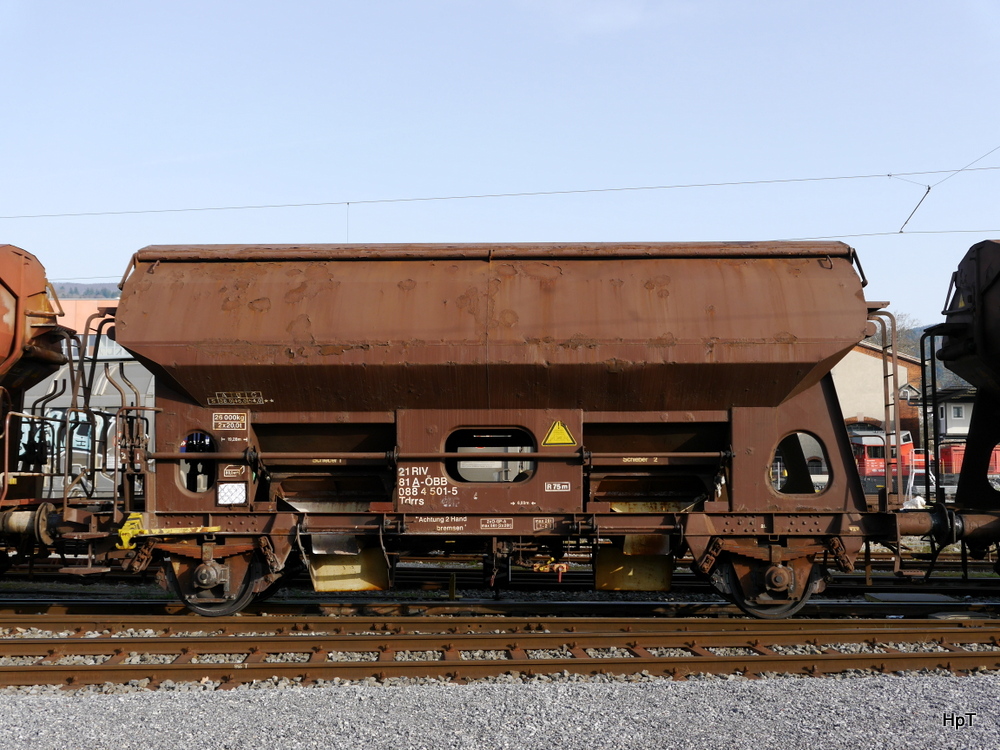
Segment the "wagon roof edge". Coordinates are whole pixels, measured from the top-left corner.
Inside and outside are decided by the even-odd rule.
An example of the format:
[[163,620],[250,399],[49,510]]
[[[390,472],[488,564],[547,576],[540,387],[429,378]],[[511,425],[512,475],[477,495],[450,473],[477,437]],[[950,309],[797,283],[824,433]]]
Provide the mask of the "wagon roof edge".
[[564,258],[598,259],[603,258],[656,257],[684,258],[829,257],[851,258],[853,252],[849,245],[838,241],[764,241],[760,242],[582,242],[560,243],[468,243],[254,244],[156,245],[146,246],[136,254],[136,262],[343,260],[541,259]]

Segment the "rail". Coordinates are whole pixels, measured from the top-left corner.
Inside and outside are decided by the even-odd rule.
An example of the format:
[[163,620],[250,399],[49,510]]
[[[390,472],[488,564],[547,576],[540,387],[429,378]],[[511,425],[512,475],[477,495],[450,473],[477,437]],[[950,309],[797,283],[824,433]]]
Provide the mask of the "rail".
[[[889,621],[826,620],[792,621],[633,620],[628,618],[487,619],[481,618],[311,618],[307,620],[264,617],[213,619],[210,636],[203,622],[185,616],[142,620],[97,620],[83,627],[64,628],[70,637],[0,638],[0,686],[58,684],[68,687],[145,679],[151,687],[168,680],[210,682],[223,689],[281,676],[307,684],[323,680],[405,677],[437,677],[459,682],[507,674],[529,676],[565,672],[588,675],[645,673],[675,679],[706,673],[757,676],[788,674],[819,676],[858,669],[884,673],[917,669],[946,669],[960,673],[1000,667],[1000,625],[984,621]],[[22,618],[19,628],[54,629],[59,622],[35,623]]]

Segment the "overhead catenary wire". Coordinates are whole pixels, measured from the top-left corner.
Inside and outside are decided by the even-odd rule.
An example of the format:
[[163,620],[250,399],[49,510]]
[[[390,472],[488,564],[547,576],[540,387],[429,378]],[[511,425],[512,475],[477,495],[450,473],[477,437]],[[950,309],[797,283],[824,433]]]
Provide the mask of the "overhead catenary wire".
[[952,229],[930,230],[915,230],[903,233],[898,230],[844,234],[830,234],[811,236],[769,238],[773,241],[810,241],[850,239],[872,237],[883,237],[905,235],[932,235],[955,234],[1000,234],[1000,229]]
[[74,282],[96,280],[104,280],[108,279],[112,280],[116,280],[120,279],[120,274],[117,276],[101,276],[79,277],[55,279],[55,278],[49,280],[52,282]]
[[[378,204],[567,195],[602,193],[692,189],[874,179],[896,179],[923,187],[925,191],[899,230],[843,234],[831,234],[803,237],[772,238],[778,241],[809,241],[889,236],[903,234],[904,230],[933,188],[960,173],[996,171],[1000,166],[980,167],[972,166],[999,150],[998,146],[958,169],[797,178],[787,178],[664,185],[615,187],[546,191],[531,191],[440,196],[431,196],[276,204],[264,204],[86,212],[73,212],[0,216],[0,220],[86,217],[220,211],[257,210],[314,207],[345,206],[349,230],[349,213],[351,204]],[[998,229],[943,229],[910,231],[905,234],[991,234],[1000,233]],[[52,280],[62,282],[76,282],[88,280],[113,280],[118,277],[96,276]],[[946,176],[931,185],[907,178],[944,174]]]
[[1000,146],[997,146],[968,164],[964,167],[949,174],[930,187],[935,187],[950,179],[960,173],[967,171],[976,171],[969,169],[975,164],[981,161],[1000,149]]
[[932,186],[928,185],[923,195],[914,208],[903,223],[898,231],[899,233],[903,233],[906,226],[916,213],[927,197],[931,193]]
[[794,178],[784,178],[718,182],[574,189],[432,196],[426,196],[290,203],[260,204],[121,210],[4,215],[0,215],[0,220],[16,220],[158,214],[226,211],[261,210],[401,203],[571,195],[602,193],[697,189],[859,180],[884,179],[901,179],[914,176],[947,175],[944,180],[960,172],[999,171],[1000,166],[972,168],[968,165],[959,169]]
[[[932,189],[958,174],[967,170],[975,164],[984,159],[996,151],[1000,150],[1000,146],[997,146],[968,164],[943,178],[932,185],[926,185],[926,190],[899,229],[899,233],[903,233],[905,228],[929,195]],[[910,180],[904,181],[920,184]]]

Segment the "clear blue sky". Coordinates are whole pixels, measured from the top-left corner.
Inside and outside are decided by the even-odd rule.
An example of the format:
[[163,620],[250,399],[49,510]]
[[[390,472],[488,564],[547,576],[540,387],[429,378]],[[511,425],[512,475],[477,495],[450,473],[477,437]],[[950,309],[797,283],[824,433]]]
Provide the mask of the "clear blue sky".
[[[731,2],[652,0],[392,0],[355,2],[1,0],[0,216],[354,201],[350,206],[0,220],[0,238],[38,255],[54,279],[119,279],[132,252],[145,245],[177,243],[656,240],[679,241],[841,237],[858,249],[871,283],[868,294],[925,323],[938,321],[950,274],[969,244],[1000,235],[997,201],[1000,169],[931,175],[755,185],[418,202],[360,203],[367,200],[836,177],[958,169],[1000,146],[999,3],[989,0],[846,2]],[[929,185],[935,185],[902,234],[897,233]],[[1000,167],[1000,149],[974,167]]]

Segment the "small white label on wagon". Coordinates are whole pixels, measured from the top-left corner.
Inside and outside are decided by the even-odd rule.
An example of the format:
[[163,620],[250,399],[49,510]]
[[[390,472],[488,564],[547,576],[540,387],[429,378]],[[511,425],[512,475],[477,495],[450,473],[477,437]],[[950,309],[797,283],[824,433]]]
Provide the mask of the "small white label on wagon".
[[234,430],[244,431],[247,430],[247,414],[236,412],[213,412],[212,418],[213,422],[213,430],[217,431]]
[[247,503],[247,488],[245,483],[219,483],[217,493],[217,500],[219,505],[240,505]]
[[514,526],[513,522],[513,518],[507,517],[502,517],[498,518],[494,517],[480,519],[480,528],[484,530],[513,530]]

